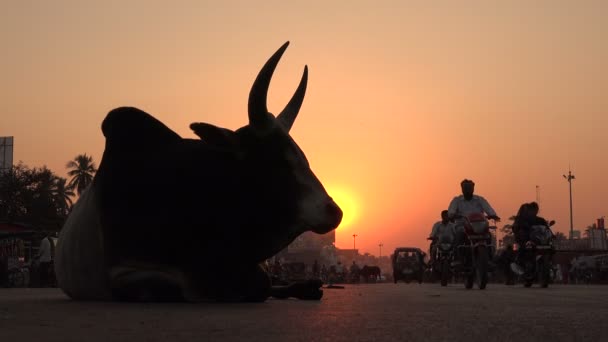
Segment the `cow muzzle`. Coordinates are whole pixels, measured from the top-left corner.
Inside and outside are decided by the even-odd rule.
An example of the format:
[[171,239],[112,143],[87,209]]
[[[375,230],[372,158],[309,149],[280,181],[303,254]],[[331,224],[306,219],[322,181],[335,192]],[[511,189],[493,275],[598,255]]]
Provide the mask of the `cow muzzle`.
[[343,216],[343,213],[339,206],[332,200],[326,204],[321,210],[323,211],[322,216],[324,218],[323,222],[313,227],[312,231],[319,234],[324,234],[329,232],[337,228],[341,221]]

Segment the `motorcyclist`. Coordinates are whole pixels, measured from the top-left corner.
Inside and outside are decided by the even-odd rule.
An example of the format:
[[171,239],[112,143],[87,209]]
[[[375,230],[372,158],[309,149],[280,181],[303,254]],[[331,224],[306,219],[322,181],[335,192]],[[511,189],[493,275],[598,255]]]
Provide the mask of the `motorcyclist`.
[[537,202],[531,202],[529,203],[525,203],[521,205],[513,224],[512,228],[516,241],[519,246],[516,259],[511,265],[511,269],[517,274],[521,276],[524,272],[523,267],[523,255],[525,251],[525,246],[529,243],[531,243],[531,227],[537,225],[544,225],[548,227],[551,225],[543,217],[538,216],[539,210],[539,206]]
[[545,225],[549,227],[555,223],[555,221],[548,221],[542,217],[538,216],[539,210],[539,206],[537,202],[530,202],[529,205],[530,210],[530,214],[532,218],[532,225]]
[[[461,217],[474,213],[484,213],[488,218],[496,221],[500,221],[500,217],[496,213],[486,199],[478,195],[474,195],[474,188],[475,184],[472,180],[464,179],[461,184],[462,195],[454,197],[448,207],[448,212],[450,219],[455,219],[455,245],[458,246],[464,244],[464,222]],[[459,262],[460,257],[456,258],[456,263]],[[460,254],[457,247],[456,254]]]
[[429,238],[432,241],[429,247],[430,255],[430,260],[429,265],[433,265],[435,260],[436,254],[436,245],[439,238],[443,236],[449,236],[451,241],[453,241],[455,234],[455,226],[453,222],[450,222],[448,210],[443,210],[441,213],[441,221],[437,221],[433,226]]

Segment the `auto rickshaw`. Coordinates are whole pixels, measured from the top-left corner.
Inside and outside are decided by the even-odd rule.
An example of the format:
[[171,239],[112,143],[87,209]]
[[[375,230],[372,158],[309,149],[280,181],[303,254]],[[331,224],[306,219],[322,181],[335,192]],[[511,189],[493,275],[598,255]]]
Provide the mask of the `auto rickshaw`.
[[408,283],[411,281],[418,281],[418,283],[422,283],[425,269],[425,265],[423,259],[423,253],[419,248],[411,247],[397,247],[392,256],[393,278],[396,284],[400,279]]

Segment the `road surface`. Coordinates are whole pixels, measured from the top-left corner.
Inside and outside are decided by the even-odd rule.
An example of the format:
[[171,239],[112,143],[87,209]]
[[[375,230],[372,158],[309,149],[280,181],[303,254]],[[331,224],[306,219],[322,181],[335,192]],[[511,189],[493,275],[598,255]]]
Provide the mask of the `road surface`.
[[344,289],[326,289],[322,301],[274,300],[256,304],[146,304],[91,302],[78,302],[70,300],[58,289],[0,289],[0,341],[108,341],[112,342],[159,341],[461,341],[608,341],[608,286],[553,286],[548,289],[513,287],[491,283],[486,290],[465,290],[462,285],[455,284],[443,289],[437,284],[401,284],[346,285]]

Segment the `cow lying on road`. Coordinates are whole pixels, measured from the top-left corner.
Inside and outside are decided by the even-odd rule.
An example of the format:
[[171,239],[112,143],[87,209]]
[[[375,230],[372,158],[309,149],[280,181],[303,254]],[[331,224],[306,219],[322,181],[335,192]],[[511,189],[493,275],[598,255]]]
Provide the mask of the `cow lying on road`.
[[258,264],[284,248],[306,230],[323,234],[335,229],[341,221],[342,212],[313,173],[304,154],[289,134],[304,98],[307,84],[307,67],[294,95],[283,111],[276,117],[268,112],[266,105],[267,92],[272,75],[289,43],[285,43],[263,66],[250,91],[248,107],[249,124],[235,131],[203,123],[193,123],[190,127],[200,139],[184,139],[150,115],[138,109],[125,107],[112,110],[101,124],[106,143],[99,169],[92,184],[75,205],[60,234],[55,263],[58,284],[67,295],[74,299],[87,300],[160,301],[264,301],[267,297],[317,299],[322,297],[321,282],[309,281],[282,287],[272,287],[269,277]]

